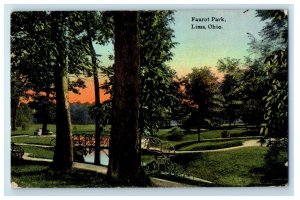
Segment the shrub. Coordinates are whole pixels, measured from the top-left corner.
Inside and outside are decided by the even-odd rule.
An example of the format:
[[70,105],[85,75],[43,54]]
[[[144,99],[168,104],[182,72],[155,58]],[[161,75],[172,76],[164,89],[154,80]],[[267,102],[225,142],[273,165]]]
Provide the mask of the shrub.
[[227,141],[209,142],[202,142],[193,144],[189,146],[184,147],[181,149],[180,150],[196,151],[199,150],[208,150],[219,149],[232,147],[244,145],[242,144],[244,143],[240,140],[236,140],[232,141]]
[[259,131],[253,130],[248,130],[250,131],[246,131],[239,133],[232,133],[231,132],[230,137],[238,137],[253,136],[259,136]]
[[270,183],[274,183],[277,185],[283,185],[287,183],[288,181],[288,165],[287,167],[288,159],[288,143],[287,139],[281,139],[283,140],[278,140],[272,141],[268,144],[269,148],[267,154],[266,154],[264,159],[265,163],[264,167],[265,171],[263,179],[266,184]]
[[230,136],[231,136],[229,131],[227,130],[225,130],[221,132],[221,137],[224,138],[230,138]]
[[180,128],[178,127],[176,127],[169,131],[170,135],[167,136],[166,139],[172,141],[181,141],[183,136],[184,136],[184,131]]

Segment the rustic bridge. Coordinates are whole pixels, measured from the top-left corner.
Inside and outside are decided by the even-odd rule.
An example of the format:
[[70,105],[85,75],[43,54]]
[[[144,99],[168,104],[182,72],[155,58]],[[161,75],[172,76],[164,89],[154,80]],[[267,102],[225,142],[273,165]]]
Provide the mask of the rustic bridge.
[[[175,154],[175,150],[174,146],[169,143],[170,142],[163,141],[158,138],[150,136],[142,136],[141,141],[141,146],[142,150],[150,153],[157,154],[161,154],[170,155]],[[95,135],[87,134],[75,134],[72,136],[74,148],[77,149],[82,148],[87,152],[91,153],[91,152],[95,151]],[[110,145],[110,135],[106,135],[102,134],[100,138],[100,148],[101,150],[106,149],[108,149]]]

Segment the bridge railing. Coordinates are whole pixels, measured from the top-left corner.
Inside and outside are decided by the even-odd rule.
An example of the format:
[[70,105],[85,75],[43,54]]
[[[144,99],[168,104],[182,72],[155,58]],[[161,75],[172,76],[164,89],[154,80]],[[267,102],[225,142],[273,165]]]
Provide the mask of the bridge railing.
[[[94,135],[86,134],[76,134],[72,136],[73,141],[73,145],[76,146],[83,146],[90,147],[95,146],[95,137]],[[100,140],[100,146],[104,148],[105,148],[109,147],[110,143],[110,136],[108,135],[101,135]]]
[[163,141],[156,137],[148,136],[143,136],[141,142],[141,148],[150,152],[165,154],[175,154],[175,149],[173,145],[166,141]]
[[[150,136],[142,136],[141,143],[141,148],[146,151],[158,154],[166,154],[170,155],[175,154],[175,150],[174,146],[170,143],[166,141],[160,140],[159,138]],[[74,147],[79,147],[79,146],[83,147],[88,148],[91,150],[95,147],[95,135],[89,134],[73,134],[72,137]],[[108,148],[110,145],[110,135],[106,135],[102,134],[100,138],[100,146],[103,150],[103,148]],[[52,146],[55,146],[55,138],[51,143]]]

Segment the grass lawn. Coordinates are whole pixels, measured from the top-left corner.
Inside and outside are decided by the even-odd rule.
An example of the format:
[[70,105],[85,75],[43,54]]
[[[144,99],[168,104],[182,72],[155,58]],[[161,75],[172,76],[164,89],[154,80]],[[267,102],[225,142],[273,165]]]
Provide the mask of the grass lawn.
[[[30,125],[28,130],[23,130],[21,129],[23,128],[19,127],[18,126],[16,131],[11,131],[11,135],[13,136],[18,135],[34,135],[34,132],[38,129],[42,127],[42,125],[40,124],[34,124]],[[53,124],[49,124],[48,127],[49,130],[53,132],[55,132],[55,125]]]
[[[93,124],[75,124],[73,125],[72,126],[72,133],[75,134],[84,134],[82,133],[89,134],[94,134],[95,129],[95,125]],[[19,128],[15,131],[12,131],[11,134],[12,136],[21,135],[28,135],[33,136],[35,131],[39,128],[43,127],[42,126],[42,124],[32,124],[29,128],[28,130],[22,130],[21,127],[17,127]],[[49,124],[47,128],[55,134],[56,128],[55,124]],[[109,134],[110,132],[110,125],[104,127],[104,134]]]
[[51,139],[52,140],[55,138],[52,136],[41,136],[31,137],[25,136],[23,137],[13,137],[11,138],[11,142],[18,143],[36,144],[43,145],[48,145],[50,146]]
[[[222,131],[224,131],[223,129],[209,130],[202,129],[200,133],[200,140],[203,139],[207,139],[222,138],[222,134],[221,136]],[[246,130],[246,129],[242,127],[240,127],[233,129],[229,130],[230,134],[235,137],[245,136],[251,132],[251,135],[255,135],[253,132],[253,131]],[[195,131],[185,131],[184,129],[180,129],[183,131],[184,135],[181,139],[181,141],[194,141],[198,139],[198,133]],[[167,140],[168,136],[169,136],[173,133],[169,132],[173,129],[171,128],[167,128],[169,129],[159,129],[159,130],[156,134],[159,138],[163,140]],[[258,136],[258,131],[257,134]]]
[[267,149],[266,147],[246,147],[244,148],[221,152],[215,152],[205,153],[177,155],[174,159],[174,161],[182,165],[187,173],[192,176],[208,180],[218,185],[227,186],[262,186],[263,184],[260,178],[264,175],[256,169],[263,167],[264,162],[263,158],[266,153]]
[[25,150],[23,151],[30,154],[29,157],[40,158],[53,159],[53,153],[54,155],[53,149],[45,148],[38,147],[28,146],[23,145],[22,148]]
[[[200,142],[195,142],[185,143],[177,144],[177,146],[175,146],[176,149],[181,150],[190,151],[205,150],[209,150],[225,148],[231,147],[240,146],[244,143],[243,142],[242,140],[234,140],[232,141],[218,141]],[[183,146],[184,144],[188,144],[184,146]],[[177,148],[181,146],[183,147],[179,148]]]

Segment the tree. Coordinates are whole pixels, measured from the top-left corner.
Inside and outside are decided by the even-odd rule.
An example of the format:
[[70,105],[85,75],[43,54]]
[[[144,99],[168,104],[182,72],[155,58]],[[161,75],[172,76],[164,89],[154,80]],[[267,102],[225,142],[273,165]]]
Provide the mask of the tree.
[[141,182],[141,160],[139,152],[140,147],[138,125],[139,101],[140,75],[140,49],[138,23],[138,12],[133,11],[114,12],[115,36],[115,57],[114,80],[114,87],[112,123],[111,133],[110,156],[108,170],[108,175],[124,183],[136,184]]
[[21,103],[18,110],[17,109],[16,116],[16,122],[17,126],[22,127],[22,130],[27,130],[32,123],[33,113],[32,109],[30,109],[28,105],[23,103]]
[[224,98],[224,117],[228,120],[229,124],[229,130],[231,127],[232,122],[240,117],[241,99],[240,92],[241,88],[241,84],[242,78],[241,80],[242,72],[240,66],[241,64],[239,59],[232,58],[228,57],[221,59],[219,59],[217,63],[217,67],[219,72],[225,73],[224,78],[220,87],[221,92]]
[[288,17],[284,10],[272,10],[270,11],[257,11],[257,16],[264,20],[269,20],[266,26],[262,29],[261,34],[264,40],[272,42],[273,46],[266,55],[264,64],[266,68],[266,75],[269,88],[267,95],[264,97],[265,105],[265,112],[264,117],[267,123],[265,128],[261,129],[267,137],[288,137],[288,52],[287,48],[288,36],[288,30],[287,26],[288,22]]
[[87,43],[87,53],[90,54],[92,63],[92,71],[94,83],[95,105],[93,110],[95,113],[93,114],[95,121],[95,155],[94,164],[99,165],[100,163],[100,139],[104,124],[101,121],[101,109],[100,94],[99,90],[100,88],[98,71],[99,67],[97,56],[93,43],[96,40],[98,44],[105,45],[112,36],[112,30],[111,23],[107,20],[108,16],[104,14],[100,14],[99,12],[84,12],[82,18],[83,16],[83,24],[84,28],[83,29],[86,33],[83,38],[83,43]]
[[266,21],[266,25],[263,28],[260,33],[262,40],[251,42],[256,45],[253,47],[263,47],[258,49],[258,54],[263,60],[265,78],[267,85],[266,94],[263,98],[264,102],[264,118],[266,125],[261,128],[261,133],[265,135],[265,137],[271,137],[276,139],[268,143],[269,149],[265,157],[264,174],[264,178],[267,183],[271,181],[277,184],[284,185],[288,183],[288,166],[287,168],[288,157],[288,77],[288,15],[286,10],[258,10],[256,16],[261,18],[261,20]]
[[[57,138],[58,149],[54,155],[55,164],[58,170],[63,169],[65,163],[65,168],[70,168],[72,161],[72,142],[70,138],[70,130],[67,96],[68,89],[74,92],[78,92],[78,88],[84,86],[84,82],[80,79],[74,79],[84,71],[89,60],[87,56],[84,48],[81,44],[81,37],[79,37],[82,33],[78,27],[78,12],[59,12],[61,13],[41,11],[39,12],[16,12],[12,14],[12,66],[22,77],[30,87],[27,87],[25,92],[29,90],[33,92],[32,98],[38,101],[40,96],[44,96],[43,101],[47,103],[47,99],[55,98],[57,114],[57,135],[60,134]],[[75,78],[69,79],[68,74],[73,74]],[[61,159],[65,161],[60,163]],[[67,152],[59,152],[65,150]]]
[[[31,107],[29,108],[33,109],[35,111],[34,113],[35,123],[42,123],[42,131],[44,127],[44,133],[46,129],[47,131],[47,127],[48,123],[50,123],[54,124],[56,120],[56,115],[55,111],[56,105],[54,101],[55,98],[51,99],[51,100],[48,98],[42,95],[38,97],[35,94],[35,98],[27,104]],[[47,110],[47,115],[45,115],[45,110]],[[46,116],[46,120],[45,118]]]
[[141,101],[139,121],[140,131],[143,134],[154,134],[161,124],[170,118],[171,110],[177,99],[176,95],[178,91],[172,89],[174,86],[175,72],[165,63],[171,60],[173,56],[171,50],[177,44],[172,41],[174,36],[174,31],[170,28],[170,24],[174,21],[173,15],[174,11],[144,11],[140,13],[140,22],[139,20],[141,43],[141,88],[140,95]]
[[[23,80],[26,80],[27,87],[22,87],[23,92],[27,94],[33,102],[32,107],[43,115],[43,132],[47,131],[47,125],[50,118],[49,113],[50,109],[49,106],[54,103],[55,95],[55,80],[54,76],[56,59],[55,54],[56,49],[51,40],[51,12],[41,11],[35,12],[14,12],[11,16],[11,31],[12,71],[16,71],[21,75]],[[66,39],[71,47],[67,53],[71,61],[69,65],[68,72],[76,75],[81,74],[84,65],[87,61],[81,47],[78,44],[78,40],[75,34],[81,34],[76,32],[76,23],[74,22],[75,18],[73,12],[73,16],[69,15],[68,20],[64,25],[67,26],[69,37]],[[69,81],[69,90],[78,93],[78,88],[85,86],[83,80],[74,78]]]
[[240,82],[241,87],[240,94],[240,99],[242,102],[242,106],[240,111],[242,119],[247,127],[247,124],[251,125],[255,125],[258,130],[264,121],[263,117],[264,113],[264,107],[263,98],[266,94],[267,86],[266,82],[266,78],[264,74],[264,68],[260,61],[256,59],[253,60],[247,57],[246,63],[247,67],[243,73],[242,78]]
[[26,81],[18,71],[14,68],[12,68],[11,77],[11,130],[15,131],[16,129],[17,131],[17,112],[20,102],[21,98],[25,98],[26,100],[26,94],[24,91],[24,90],[27,86],[27,82]]
[[[53,67],[50,65],[53,63],[52,50],[53,49],[49,40],[50,26],[49,15],[45,12],[15,12],[11,14],[12,24],[11,32],[12,40],[12,64],[12,71],[17,70],[19,74],[21,74],[23,78],[26,78],[27,86],[22,88],[23,92],[27,92],[28,96],[35,101],[34,105],[34,109],[38,110],[43,116],[43,126],[42,128],[43,132],[47,132],[48,115],[49,111],[47,106],[51,101],[50,96],[54,97],[54,84]],[[28,93],[29,89],[32,92]],[[41,100],[40,103],[36,101]]]
[[56,59],[55,78],[56,100],[56,144],[55,148],[53,162],[54,160],[54,168],[59,171],[68,169],[72,168],[73,160],[73,148],[71,132],[71,122],[69,110],[68,95],[68,58],[66,53],[67,51],[67,44],[65,39],[66,35],[66,30],[64,30],[64,22],[66,21],[66,17],[65,13],[57,11],[53,11],[51,14],[51,36],[53,44],[56,46],[56,50],[55,55]]
[[223,72],[230,74],[234,74],[238,72],[239,70],[240,72],[239,64],[240,66],[240,60],[238,59],[227,57],[226,58],[220,59],[218,60],[217,65],[218,71]]
[[89,114],[89,108],[93,105],[91,104],[86,104],[88,103],[83,104],[79,102],[71,104],[70,103],[70,108],[71,120],[72,124],[91,124],[95,121],[93,120],[92,120]]
[[[174,32],[170,27],[170,25],[174,20],[173,15],[173,11],[141,11],[139,19],[140,45],[141,81],[140,98],[139,125],[141,134],[154,134],[161,124],[170,118],[171,114],[171,110],[176,101],[179,101],[176,95],[178,91],[173,89],[174,86],[175,72],[172,68],[165,63],[171,60],[173,56],[171,49],[177,44],[173,42]],[[104,72],[109,78],[104,84],[102,88],[113,97],[114,95],[113,91],[114,83],[113,71],[111,70],[112,66],[106,68],[102,68]]]
[[217,81],[217,77],[214,76],[211,71],[207,66],[202,68],[193,68],[191,73],[185,77],[184,82],[186,97],[190,102],[191,113],[189,119],[187,120],[190,126],[194,127],[198,129],[198,141],[200,141],[200,132],[201,128],[213,126],[217,125],[220,118],[220,114],[222,111],[222,104],[223,100],[219,90],[219,85]]
[[234,120],[239,119],[240,115],[241,102],[240,87],[241,82],[239,82],[239,80],[236,76],[229,74],[225,74],[224,79],[220,87],[221,92],[224,98],[224,109],[225,117],[229,122],[229,129],[231,128],[231,124],[232,124]]

